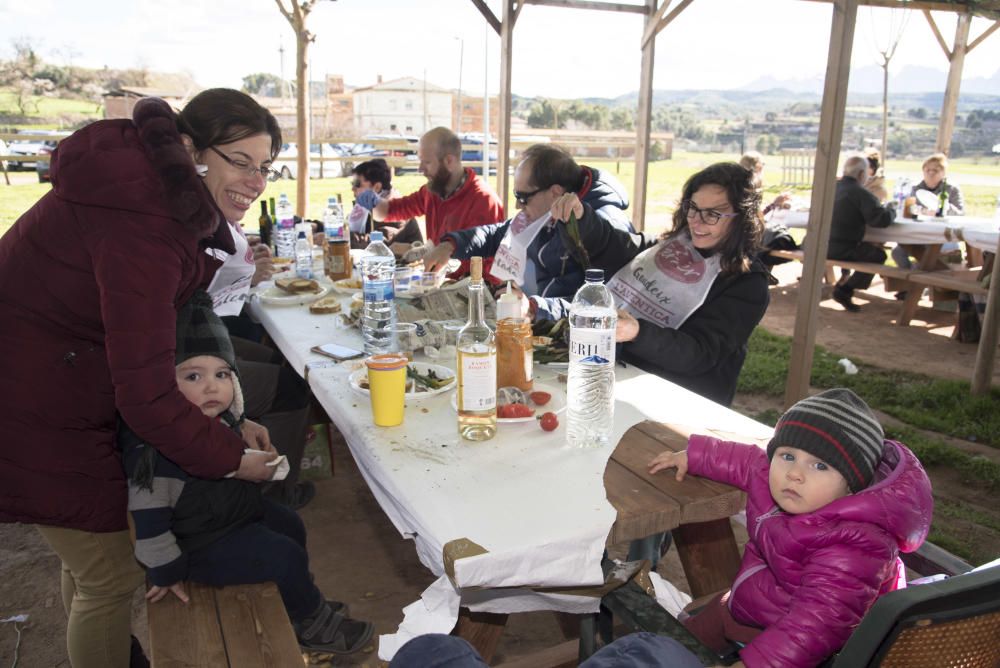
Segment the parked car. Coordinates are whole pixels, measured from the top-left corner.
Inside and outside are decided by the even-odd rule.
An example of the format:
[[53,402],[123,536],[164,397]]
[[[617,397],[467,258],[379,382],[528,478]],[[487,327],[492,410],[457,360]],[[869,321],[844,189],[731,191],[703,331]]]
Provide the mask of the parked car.
[[[322,173],[324,178],[334,178],[349,175],[351,172],[348,164],[341,161],[320,161],[320,157],[348,156],[350,154],[341,147],[326,143],[322,144],[322,154],[320,143],[310,144],[310,178],[320,178],[320,166],[322,162]],[[280,173],[280,178],[291,179],[297,178],[298,162],[297,157],[297,146],[295,142],[289,142],[284,144],[282,149],[271,167]]]
[[[34,139],[15,139],[10,142],[7,151],[9,155],[18,156],[33,157],[41,153],[42,148],[54,149],[59,139],[46,140]],[[36,160],[20,160],[12,159],[7,163],[9,171],[29,170],[36,169]],[[45,135],[63,136],[65,134],[54,131],[34,130],[21,130],[18,134]]]
[[417,148],[419,141],[419,137],[409,135],[387,134],[371,134],[363,136],[362,140],[385,140],[396,141],[405,140],[411,148],[390,150],[377,147],[372,144],[363,142],[355,145],[352,151],[352,155],[362,156],[364,160],[370,159],[363,156],[380,157],[401,157],[405,159],[406,165],[399,165],[394,168],[394,174],[400,174],[419,171],[419,159],[417,155]]
[[[36,161],[35,167],[39,183],[51,182],[50,173],[50,161]],[[54,150],[54,147],[44,146],[39,149],[38,154],[41,155],[51,155]]]
[[[473,169],[476,174],[482,175],[482,166],[483,161],[482,146],[484,138],[483,134],[479,133],[465,133],[459,136],[463,146],[472,145],[478,145],[480,149],[463,149],[462,156],[462,161],[464,165]],[[498,158],[498,154],[497,150],[498,144],[495,139],[490,139],[490,145],[489,158],[491,162],[495,162]],[[496,167],[490,167],[490,175],[496,175]]]

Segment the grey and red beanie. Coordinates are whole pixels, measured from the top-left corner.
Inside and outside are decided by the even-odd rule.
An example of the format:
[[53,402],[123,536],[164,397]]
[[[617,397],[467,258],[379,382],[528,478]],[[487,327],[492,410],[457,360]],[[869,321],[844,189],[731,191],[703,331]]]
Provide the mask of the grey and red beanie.
[[842,474],[852,493],[860,491],[870,484],[882,455],[884,434],[881,426],[866,403],[851,390],[843,388],[835,388],[797,402],[782,415],[775,428],[774,434],[767,447],[768,459],[772,458],[777,447],[783,446],[803,450],[822,460]]

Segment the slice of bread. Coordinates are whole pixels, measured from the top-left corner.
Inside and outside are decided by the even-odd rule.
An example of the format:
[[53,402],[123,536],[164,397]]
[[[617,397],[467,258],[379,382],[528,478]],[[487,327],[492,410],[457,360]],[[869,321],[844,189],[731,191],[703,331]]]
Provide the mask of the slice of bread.
[[341,307],[340,298],[334,295],[330,295],[314,302],[309,307],[309,311],[314,314],[332,314],[341,312]]
[[275,285],[280,289],[293,294],[306,293],[310,292],[317,293],[321,291],[319,284],[314,280],[292,277],[286,277],[284,278],[279,278],[275,280]]

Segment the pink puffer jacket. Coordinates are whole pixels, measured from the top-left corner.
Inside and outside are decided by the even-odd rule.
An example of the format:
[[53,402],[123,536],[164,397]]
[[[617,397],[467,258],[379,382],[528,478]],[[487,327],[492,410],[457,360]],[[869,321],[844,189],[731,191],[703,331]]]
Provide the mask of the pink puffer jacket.
[[766,629],[739,653],[747,668],[812,668],[840,649],[879,595],[905,585],[899,552],[913,552],[923,543],[929,530],[933,506],[930,482],[915,455],[902,444],[886,439],[882,458],[871,485],[860,492],[839,499],[810,514],[794,515],[781,511],[771,496],[768,483],[769,461],[763,448],[696,435],[688,440],[689,473],[736,486],[747,492],[747,523],[749,535],[739,572],[731,587],[730,610],[737,621]]

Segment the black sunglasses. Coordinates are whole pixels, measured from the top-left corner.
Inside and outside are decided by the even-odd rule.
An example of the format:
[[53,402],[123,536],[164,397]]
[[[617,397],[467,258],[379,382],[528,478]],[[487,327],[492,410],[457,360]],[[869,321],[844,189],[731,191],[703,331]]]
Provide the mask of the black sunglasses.
[[546,189],[547,188],[541,188],[530,192],[523,192],[515,190],[513,193],[515,198],[515,201],[522,206],[526,206],[532,197]]
[[351,185],[352,185],[352,188],[357,189],[361,188],[362,186],[360,180],[354,180]]

